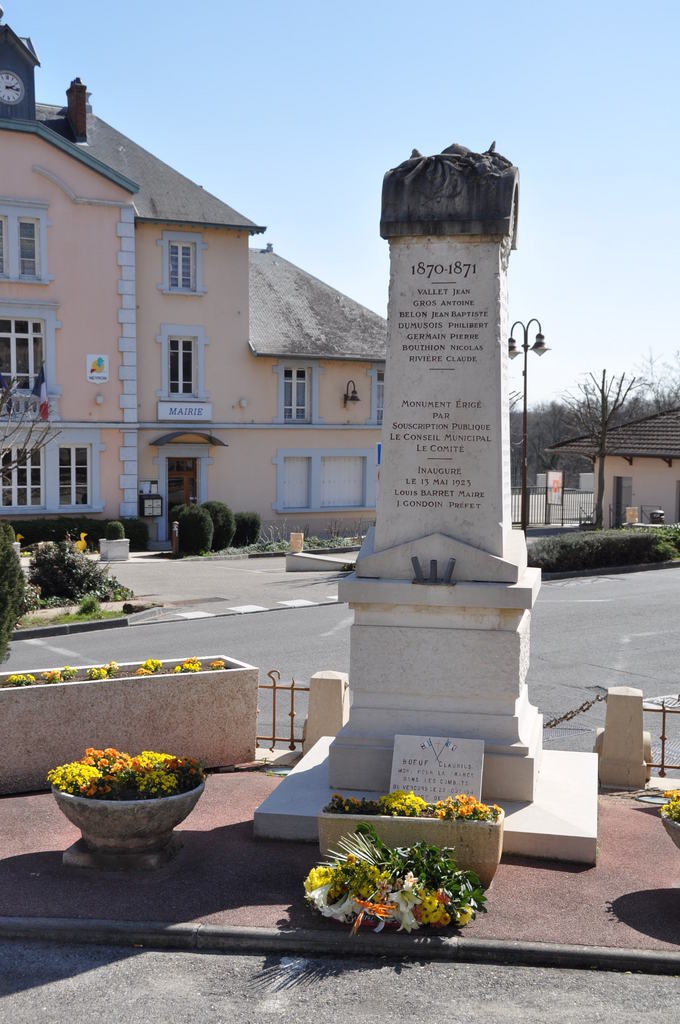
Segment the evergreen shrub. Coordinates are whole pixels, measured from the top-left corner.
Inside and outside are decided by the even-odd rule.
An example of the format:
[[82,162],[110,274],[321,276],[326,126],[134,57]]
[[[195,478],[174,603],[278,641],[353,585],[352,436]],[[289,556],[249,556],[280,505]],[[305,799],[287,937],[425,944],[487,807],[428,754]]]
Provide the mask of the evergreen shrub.
[[206,509],[197,505],[182,506],[178,514],[179,530],[179,550],[181,554],[197,554],[210,551],[214,531],[212,518]]
[[231,542],[233,547],[245,547],[257,543],[260,535],[261,527],[261,518],[259,514],[255,512],[238,512],[234,514],[235,524],[235,532]]
[[13,547],[13,530],[11,541],[9,531],[5,527],[0,533],[0,661],[5,661],[9,653],[9,643],[16,623],[20,616],[24,593],[24,576],[21,566],[20,559]]
[[574,571],[651,563],[675,559],[678,555],[678,549],[660,530],[630,529],[615,529],[541,538],[530,545],[528,551],[528,562],[530,566],[541,568],[544,572]]
[[123,524],[118,520],[111,520],[106,523],[105,530],[105,538],[108,540],[117,540],[125,538],[125,530]]
[[211,517],[213,525],[212,551],[221,551],[231,546],[236,526],[233,511],[225,503],[218,501],[207,501],[200,506],[205,509]]
[[42,599],[56,597],[69,601],[78,602],[90,593],[100,600],[124,599],[132,596],[131,591],[121,585],[115,577],[110,576],[100,564],[88,558],[67,541],[42,543],[34,550],[29,569],[29,581],[40,589]]

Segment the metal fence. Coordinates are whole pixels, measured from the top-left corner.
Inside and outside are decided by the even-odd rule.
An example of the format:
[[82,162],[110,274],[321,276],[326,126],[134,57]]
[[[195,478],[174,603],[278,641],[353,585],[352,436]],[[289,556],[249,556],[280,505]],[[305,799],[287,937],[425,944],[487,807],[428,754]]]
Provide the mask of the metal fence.
[[[575,489],[563,489],[561,493],[561,503],[557,504],[548,501],[549,491],[547,487],[528,487],[527,492],[527,520],[529,526],[556,526],[581,525],[592,520],[594,509],[594,492]],[[511,499],[512,523],[521,524],[521,488],[512,488]]]
[[645,698],[643,702],[643,714],[661,715],[661,731],[657,742],[657,737],[652,733],[652,759],[648,765],[652,768],[659,768],[658,774],[660,778],[664,778],[669,770],[680,770],[680,742],[678,736],[678,726],[680,726],[680,718],[675,719],[671,716],[680,715],[680,696],[669,695],[655,698]]
[[[302,745],[301,729],[296,730],[296,722],[295,697],[296,693],[309,692],[309,686],[298,685],[293,678],[290,683],[281,683],[281,672],[277,669],[272,669],[267,673],[272,685],[260,683],[259,690],[271,693],[270,713],[271,717],[271,734],[257,735],[256,744],[258,748],[266,743],[269,749],[273,750],[277,743],[285,743],[291,751]],[[285,711],[280,706],[278,699],[280,694],[287,696],[289,710]],[[287,717],[290,721],[288,727],[281,721]],[[269,721],[269,715],[263,715],[265,720]],[[277,735],[278,731],[284,732],[284,735]],[[283,724],[284,728],[279,729]]]

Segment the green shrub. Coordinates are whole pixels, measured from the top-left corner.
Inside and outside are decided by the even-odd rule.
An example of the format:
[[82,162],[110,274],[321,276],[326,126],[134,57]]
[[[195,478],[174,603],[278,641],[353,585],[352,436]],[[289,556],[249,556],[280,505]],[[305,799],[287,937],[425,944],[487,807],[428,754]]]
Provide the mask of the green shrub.
[[178,514],[179,530],[179,551],[183,554],[197,554],[211,550],[213,531],[213,523],[211,517],[206,509],[197,505],[182,506]]
[[257,543],[260,535],[261,527],[261,518],[259,514],[255,512],[237,512],[234,517],[235,521],[235,531],[231,542],[233,547],[245,547]]
[[105,530],[105,538],[108,540],[116,540],[125,538],[125,530],[123,524],[118,520],[111,520],[106,523]]
[[207,511],[213,523],[212,551],[222,551],[231,545],[236,527],[234,514],[227,505],[219,501],[207,501],[200,506]]
[[90,594],[101,600],[121,599],[132,596],[131,592],[120,584],[116,578],[109,576],[99,563],[89,559],[75,548],[71,542],[61,541],[56,543],[50,542],[39,546],[34,550],[29,570],[29,581],[40,588],[42,599],[56,597],[76,602]]
[[0,542],[6,541],[4,542],[11,544],[15,542],[16,538],[15,530],[9,522],[0,519]]
[[142,551],[147,550],[149,537],[149,526],[145,520],[135,517],[126,517],[121,520],[124,527],[125,535],[130,541],[130,551]]
[[24,576],[19,558],[10,541],[8,531],[4,530],[0,538],[0,662],[8,657],[10,639],[15,626],[19,618],[24,592]]
[[[89,594],[81,600],[78,610],[81,614],[95,615],[101,611],[99,601],[96,596],[92,594]],[[110,539],[121,539],[119,538],[107,538]]]
[[665,537],[662,531],[638,529],[630,530],[616,529],[542,538],[532,543],[528,550],[528,565],[540,568],[546,572],[573,571],[650,563],[671,560],[677,556],[677,550],[671,541]]
[[40,588],[31,583],[27,580],[24,581],[24,591],[21,605],[19,611],[20,617],[37,610],[41,605],[41,599]]

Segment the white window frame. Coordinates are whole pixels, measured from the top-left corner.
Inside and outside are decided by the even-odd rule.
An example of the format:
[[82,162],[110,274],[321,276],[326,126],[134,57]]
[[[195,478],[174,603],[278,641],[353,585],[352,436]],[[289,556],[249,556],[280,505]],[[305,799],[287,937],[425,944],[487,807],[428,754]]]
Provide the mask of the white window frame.
[[189,393],[170,392],[170,341],[178,339],[185,341],[190,340],[193,344],[193,368],[194,376],[192,397],[199,401],[206,401],[209,397],[209,392],[205,386],[206,375],[205,368],[205,349],[210,340],[203,325],[175,324],[161,324],[161,332],[155,339],[161,346],[161,386],[156,395],[162,400],[176,399],[183,396],[189,397]]
[[385,365],[370,368],[367,372],[370,379],[370,418],[365,422],[369,425],[382,426],[384,409],[384,393]]
[[[0,363],[0,371],[8,382],[16,386],[16,390],[24,394],[30,394],[41,366],[45,363],[46,355],[46,324],[44,318],[20,315],[15,315],[14,311],[5,317],[0,311],[0,320],[10,320],[12,325],[10,329],[10,367],[3,367]],[[17,337],[19,333],[16,328],[16,322],[24,320],[28,322],[29,328],[26,334],[21,332],[22,337],[28,337],[27,353],[28,357],[28,368],[27,373],[21,375],[29,378],[24,385],[19,382],[19,372],[17,366]],[[39,335],[33,332],[32,326],[35,322],[40,322],[41,354],[40,359],[36,366],[34,355],[34,347],[32,340]]]
[[[277,378],[277,412],[273,422],[290,426],[316,425],[324,422],[319,413],[319,381],[320,375],[323,371],[318,365],[300,360],[288,360],[275,364],[272,369]],[[307,414],[304,419],[294,419],[286,416],[285,392],[286,388],[286,371],[298,372],[302,370],[306,372]]]
[[[201,233],[195,232],[163,231],[161,237],[156,243],[162,248],[162,280],[158,287],[164,294],[194,296],[206,294],[203,275],[203,253],[207,248],[207,244],[203,242]],[[171,282],[171,249],[176,246],[181,250],[188,247],[192,252],[192,264],[191,283],[189,287],[183,287],[180,282],[174,286]]]
[[[3,479],[0,483],[0,507],[4,513],[13,510],[35,511],[44,508],[44,481],[42,449],[26,452],[23,459],[19,458],[21,451],[21,447],[12,447],[7,451],[12,466],[8,471],[10,478],[9,486],[12,500],[7,505],[4,501],[5,484]],[[37,471],[38,479],[39,501],[32,501],[32,490],[35,485],[31,481],[33,471]],[[19,491],[24,491],[27,499],[24,503],[18,501]],[[26,474],[25,482],[20,484],[19,477],[22,471]]]
[[[304,448],[278,449],[272,461],[276,468],[276,499],[272,506],[273,511],[289,513],[297,511],[307,511],[322,512],[346,510],[351,511],[363,511],[375,509],[376,502],[377,454],[374,447],[365,449],[350,448],[342,449]],[[363,474],[363,504],[334,506],[321,503],[321,491],[322,459],[342,458],[357,457],[364,459]],[[308,498],[308,505],[294,507],[283,504],[283,499],[285,480],[285,461],[289,458],[305,458],[309,459]]]
[[[47,214],[48,204],[18,200],[0,197],[0,220],[2,224],[2,269],[0,273],[0,279],[25,283],[45,284],[54,278],[48,274],[47,245],[47,229],[50,224]],[[35,274],[23,274],[21,270],[20,237],[21,224],[34,224],[35,232],[34,238],[35,250]]]
[[[90,508],[92,500],[92,454],[90,445],[78,442],[67,444],[57,443],[57,504],[60,509],[73,509]],[[76,497],[77,487],[76,473],[80,466],[77,461],[78,457],[77,453],[85,451],[86,487],[86,500],[78,502]],[[70,493],[70,501],[63,501],[61,496],[62,484],[61,474],[62,468],[61,453],[67,450],[70,454],[70,481],[69,485]]]
[[[194,396],[196,388],[196,341],[195,337],[175,335],[168,338],[169,366],[169,393],[174,396]],[[173,349],[176,345],[177,368],[174,380],[172,367],[174,354]],[[185,376],[185,357],[188,353],[190,360],[189,374]]]

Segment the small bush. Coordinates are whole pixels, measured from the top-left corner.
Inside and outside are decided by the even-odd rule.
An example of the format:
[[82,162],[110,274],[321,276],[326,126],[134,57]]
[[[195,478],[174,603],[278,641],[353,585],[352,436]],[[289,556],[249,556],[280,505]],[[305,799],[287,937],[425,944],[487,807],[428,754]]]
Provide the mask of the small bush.
[[124,527],[125,535],[130,541],[130,551],[143,551],[147,550],[149,537],[149,526],[145,520],[135,517],[126,517],[121,521]]
[[39,587],[43,599],[55,597],[76,602],[90,594],[101,600],[121,599],[132,596],[131,592],[112,577],[98,563],[89,559],[75,548],[69,541],[42,544],[34,550],[29,570],[29,581]]
[[16,539],[15,530],[9,522],[0,520],[0,542],[4,541],[10,544],[14,543]]
[[659,562],[674,559],[678,553],[673,543],[665,537],[662,531],[638,529],[632,530],[616,529],[542,538],[531,544],[528,551],[528,561],[530,566],[541,568],[545,572],[573,571]]
[[25,580],[23,597],[19,613],[20,617],[36,610],[41,607],[41,597],[40,588]]
[[[85,598],[83,598],[79,606],[78,610],[80,614],[95,615],[101,611],[99,601],[96,596],[92,594],[88,594]],[[119,538],[107,538],[110,539],[121,539]]]
[[117,540],[125,538],[125,530],[122,522],[115,520],[111,520],[106,523],[105,530],[105,538],[108,540]]
[[0,661],[6,660],[9,652],[9,644],[13,630],[19,618],[24,592],[24,575],[21,568],[20,560],[9,539],[9,533],[5,530],[0,538]]
[[261,525],[261,518],[259,514],[255,512],[237,512],[234,517],[235,521],[235,532],[231,542],[233,547],[245,547],[257,543],[260,535]]
[[212,551],[221,551],[231,546],[236,527],[234,514],[228,506],[222,502],[216,501],[207,501],[201,505],[209,514],[213,523]]
[[196,505],[182,506],[178,514],[179,530],[179,549],[181,554],[197,554],[211,550],[213,531],[213,523],[211,517],[205,508]]

